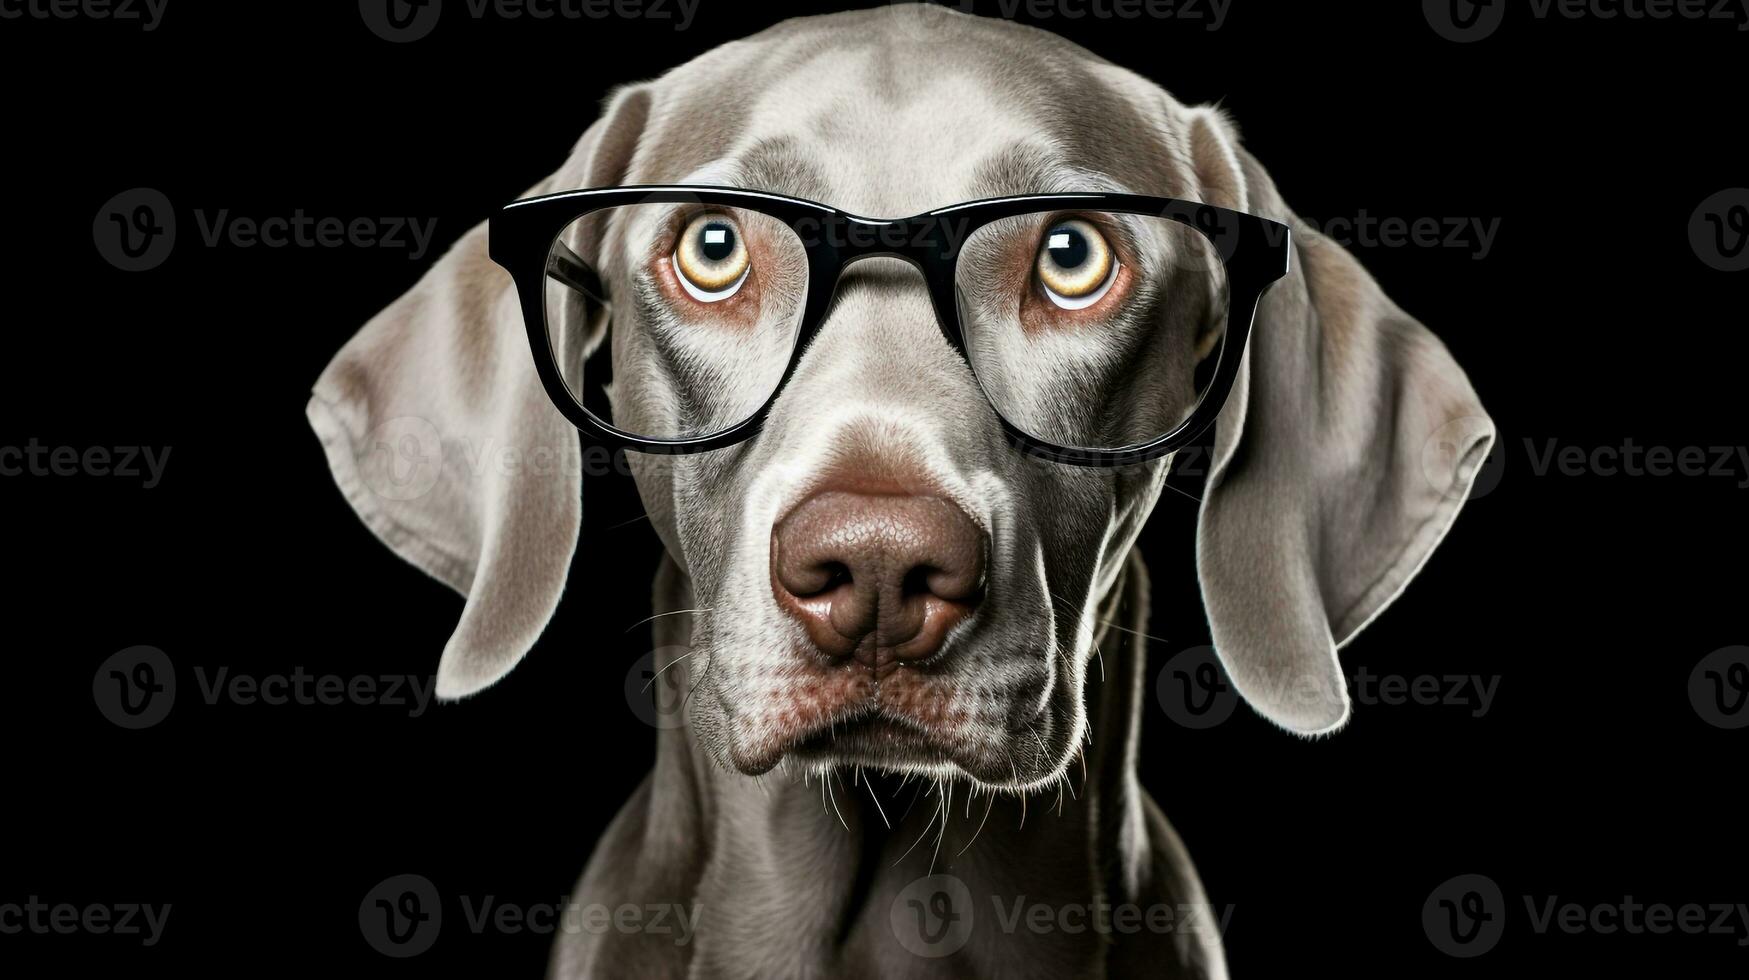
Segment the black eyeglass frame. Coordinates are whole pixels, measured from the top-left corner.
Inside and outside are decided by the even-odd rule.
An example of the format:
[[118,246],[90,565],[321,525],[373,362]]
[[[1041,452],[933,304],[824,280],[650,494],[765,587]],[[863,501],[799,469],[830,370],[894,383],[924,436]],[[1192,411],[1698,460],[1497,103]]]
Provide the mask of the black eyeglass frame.
[[[1156,459],[1189,445],[1213,423],[1234,384],[1261,295],[1288,272],[1291,230],[1280,222],[1204,203],[1140,195],[1094,192],[1003,197],[959,204],[903,219],[870,219],[811,201],[769,193],[716,186],[646,185],[568,191],[515,201],[503,207],[489,222],[489,256],[510,273],[517,290],[538,375],[555,405],[585,436],[612,447],[669,455],[727,448],[756,434],[824,321],[843,271],[856,260],[878,256],[902,259],[918,269],[926,282],[940,331],[978,375],[966,348],[954,279],[960,247],[974,232],[995,221],[1019,216],[1081,209],[1161,217],[1188,225],[1208,237],[1226,268],[1229,318],[1209,384],[1193,412],[1174,429],[1150,441],[1111,449],[1068,447],[1041,440],[1008,420],[986,388],[983,393],[1012,441],[1022,451],[1060,463],[1089,466],[1119,466]],[[719,432],[689,438],[655,438],[626,433],[590,412],[564,381],[546,326],[545,281],[550,276],[605,303],[609,294],[587,263],[554,255],[553,245],[567,226],[589,214],[612,207],[675,203],[735,208],[759,213],[788,224],[802,242],[809,270],[807,291],[789,361],[768,399],[749,417]],[[951,220],[954,235],[934,235]]]

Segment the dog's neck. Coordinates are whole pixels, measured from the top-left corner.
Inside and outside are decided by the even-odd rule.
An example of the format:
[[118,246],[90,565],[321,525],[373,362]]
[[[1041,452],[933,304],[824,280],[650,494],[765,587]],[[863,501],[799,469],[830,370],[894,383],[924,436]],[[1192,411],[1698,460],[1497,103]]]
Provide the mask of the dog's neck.
[[[661,730],[656,769],[628,812],[639,822],[640,872],[648,883],[701,909],[700,937],[714,924],[760,933],[755,921],[782,923],[786,934],[818,937],[822,969],[835,957],[855,961],[860,930],[878,929],[890,947],[888,916],[904,888],[932,874],[950,874],[981,896],[979,915],[1001,916],[988,902],[1003,900],[1019,913],[1042,904],[1052,908],[1139,900],[1150,876],[1150,854],[1159,848],[1135,765],[1143,684],[1147,574],[1134,555],[1100,605],[1102,622],[1123,624],[1124,632],[1101,635],[1100,660],[1091,665],[1086,696],[1090,736],[1060,786],[1024,796],[974,791],[968,783],[837,774],[808,776],[782,768],[755,780],[714,763],[686,726]],[[655,591],[658,614],[692,606],[686,575],[665,560]],[[684,615],[657,618],[658,646],[685,645],[689,635]],[[1095,955],[1064,950],[1065,957]]]

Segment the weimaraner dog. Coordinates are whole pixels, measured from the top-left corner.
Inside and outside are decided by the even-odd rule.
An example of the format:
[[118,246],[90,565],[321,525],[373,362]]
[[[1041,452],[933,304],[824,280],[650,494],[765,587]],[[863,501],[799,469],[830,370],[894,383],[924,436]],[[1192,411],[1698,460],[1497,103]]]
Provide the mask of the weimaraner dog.
[[[846,272],[820,328],[755,436],[731,447],[684,455],[628,454],[636,485],[667,554],[654,588],[656,645],[688,652],[662,664],[686,693],[683,723],[660,728],[657,765],[599,842],[572,899],[588,907],[679,910],[680,928],[642,928],[654,915],[564,931],[550,959],[553,977],[1226,977],[1221,924],[1180,841],[1137,777],[1150,585],[1132,545],[1162,490],[1171,457],[1119,469],[1063,465],[1015,451],[961,352],[945,341],[921,277],[901,262],[877,257]],[[789,21],[614,93],[565,163],[533,191],[688,183],[764,190],[865,215],[906,215],[991,197],[1077,191],[1124,192],[1207,203],[1296,226],[1294,216],[1220,110],[1181,104],[1150,81],[1040,30],[930,8],[893,7]],[[1336,244],[1298,235],[1285,276],[1264,293],[1234,387],[1218,418],[1197,535],[1197,566],[1215,647],[1234,686],[1263,718],[1302,737],[1331,733],[1346,722],[1350,703],[1335,652],[1399,594],[1449,528],[1493,439],[1493,427],[1449,352]],[[502,678],[536,641],[557,605],[579,535],[586,454],[538,379],[515,286],[491,260],[485,226],[470,231],[411,291],[366,325],[321,375],[307,410],[340,487],[368,526],[397,553],[467,596],[438,668],[439,697],[467,698]],[[612,313],[615,415],[660,414],[677,381],[659,361],[639,361],[640,304]],[[1189,317],[1208,310],[1221,285],[1214,270],[1173,293]],[[859,584],[822,609],[818,563],[829,556]],[[633,264],[593,255],[614,295],[635,295]]]

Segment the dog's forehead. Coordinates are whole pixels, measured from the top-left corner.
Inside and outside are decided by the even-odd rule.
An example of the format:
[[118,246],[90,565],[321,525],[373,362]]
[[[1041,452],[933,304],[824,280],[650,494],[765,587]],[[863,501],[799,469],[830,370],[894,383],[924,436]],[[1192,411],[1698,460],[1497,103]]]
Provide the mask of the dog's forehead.
[[1129,191],[1177,196],[1184,183],[1166,120],[1166,96],[1152,84],[1048,33],[962,15],[868,11],[787,24],[684,65],[659,81],[658,110],[638,149],[637,181],[720,183],[800,196],[873,217],[899,217],[980,197],[1087,190]]
[[936,71],[928,81],[894,78],[883,52],[867,49],[848,53],[822,53],[771,84],[757,99],[724,162],[737,171],[737,182],[823,201],[854,212],[879,217],[905,216],[995,191],[990,175],[1016,172],[1015,161],[1030,161],[1040,173],[1066,165],[1037,115],[1037,106],[993,93],[983,75],[959,65]]

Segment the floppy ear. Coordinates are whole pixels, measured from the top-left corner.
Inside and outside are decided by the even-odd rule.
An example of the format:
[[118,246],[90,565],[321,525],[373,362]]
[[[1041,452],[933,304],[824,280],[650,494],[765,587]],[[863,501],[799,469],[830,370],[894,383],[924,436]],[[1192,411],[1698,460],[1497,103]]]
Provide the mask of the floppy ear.
[[1261,301],[1237,384],[1217,423],[1215,449],[1197,530],[1199,576],[1216,649],[1239,692],[1266,718],[1291,731],[1309,735],[1334,731],[1348,719],[1349,700],[1336,652],[1398,596],[1448,530],[1493,442],[1494,428],[1460,367],[1430,330],[1395,306],[1354,258],[1332,241],[1304,233],[1261,165],[1237,144],[1224,120],[1211,110],[1190,111],[1190,154],[1206,192],[1229,199],[1211,201],[1291,224],[1296,232],[1289,276],[1271,287]]
[[[488,259],[486,224],[469,231],[411,290],[370,321],[341,349],[316,382],[305,412],[323,447],[336,484],[366,525],[398,555],[466,596],[465,607],[439,662],[436,693],[445,699],[469,695],[499,680],[528,651],[553,616],[580,531],[582,470],[577,433],[550,402],[538,380],[512,279]],[[644,125],[649,99],[645,87],[616,92],[601,119],[587,131],[562,169],[530,192],[619,183]]]

